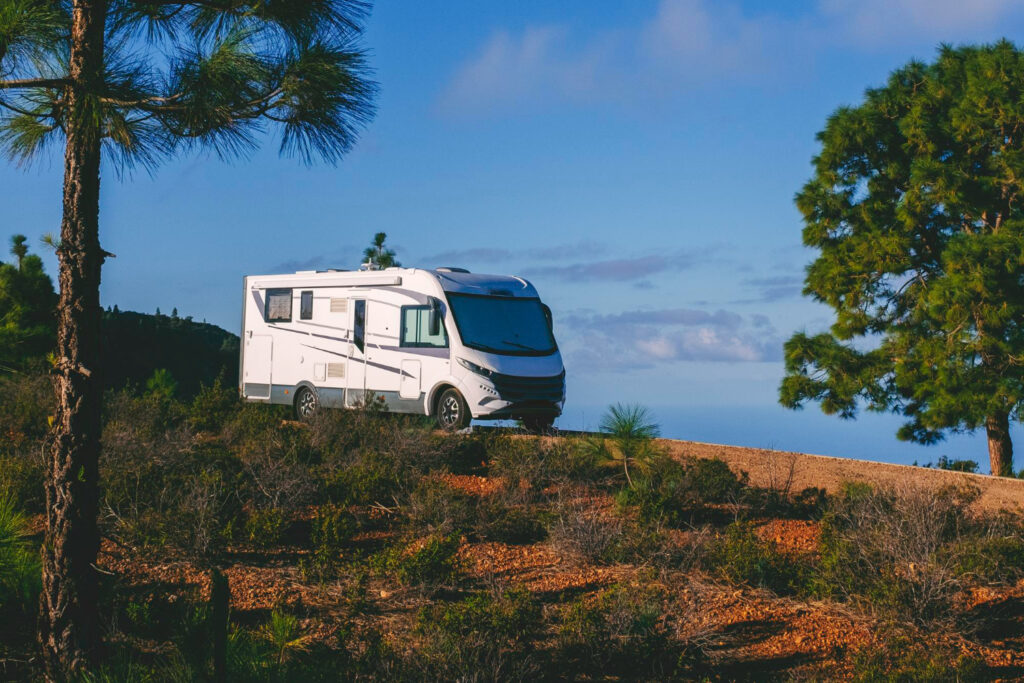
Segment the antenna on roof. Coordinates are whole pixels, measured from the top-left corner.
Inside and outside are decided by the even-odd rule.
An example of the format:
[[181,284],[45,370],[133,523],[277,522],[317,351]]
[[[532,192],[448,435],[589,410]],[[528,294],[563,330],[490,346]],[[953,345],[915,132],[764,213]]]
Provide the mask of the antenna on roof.
[[440,272],[465,273],[467,274],[471,272],[466,268],[444,266],[435,269]]

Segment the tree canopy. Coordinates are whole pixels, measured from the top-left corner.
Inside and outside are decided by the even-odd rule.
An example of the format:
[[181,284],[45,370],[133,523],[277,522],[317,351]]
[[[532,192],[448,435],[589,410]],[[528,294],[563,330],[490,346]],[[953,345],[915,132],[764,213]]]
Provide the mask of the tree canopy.
[[0,262],[0,371],[21,369],[53,350],[56,325],[55,311],[57,298],[51,279],[45,272],[42,261],[38,255],[28,253],[25,235],[14,235],[11,252],[17,260],[14,264]]
[[803,242],[821,252],[807,269],[804,293],[834,308],[836,319],[828,333],[794,335],[785,345],[786,375],[780,389],[781,403],[792,408],[817,400],[824,412],[852,418],[861,404],[874,411],[894,411],[908,418],[897,436],[924,443],[939,441],[946,432],[987,428],[993,474],[1010,474],[1012,459],[1008,422],[1020,419],[1024,390],[1024,117],[1024,53],[1007,40],[990,46],[942,47],[934,64],[912,62],[893,73],[884,87],[868,90],[861,105],[837,109],[819,135],[822,150],[814,160],[815,174],[796,197],[805,221]]
[[364,250],[363,258],[368,263],[377,268],[383,269],[391,267],[400,267],[401,263],[396,258],[396,254],[395,250],[388,248],[385,244],[387,236],[385,232],[379,232],[374,235],[371,245]]
[[[368,5],[358,0],[292,0],[275,2],[231,0],[109,0],[104,19],[102,74],[89,85],[87,104],[75,115],[86,116],[102,135],[107,156],[120,170],[138,165],[149,167],[182,149],[211,148],[222,157],[232,157],[255,149],[259,134],[271,127],[279,130],[281,152],[309,162],[318,157],[335,163],[354,145],[359,128],[372,117],[375,84],[369,80],[365,57],[357,42]],[[0,140],[12,160],[28,161],[66,131],[69,113],[66,92],[70,77],[71,3],[52,0],[3,0],[0,4],[0,111]]]

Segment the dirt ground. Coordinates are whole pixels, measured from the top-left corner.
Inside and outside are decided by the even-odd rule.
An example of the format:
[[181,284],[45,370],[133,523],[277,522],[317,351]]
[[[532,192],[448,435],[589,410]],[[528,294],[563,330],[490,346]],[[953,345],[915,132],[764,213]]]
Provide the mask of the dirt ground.
[[878,485],[906,485],[935,488],[967,484],[979,487],[981,494],[975,505],[979,510],[996,511],[1003,509],[1019,512],[1024,510],[1024,480],[992,477],[991,476],[810,454],[685,441],[661,439],[660,443],[674,455],[707,458],[718,458],[729,464],[734,470],[747,472],[753,486],[779,486],[790,480],[791,491],[799,491],[807,487],[820,487],[831,493],[837,491],[844,481],[863,482]]
[[[766,591],[731,585],[703,576],[675,571],[662,573],[659,579],[673,598],[681,627],[699,630],[716,671],[715,680],[838,679],[849,677],[849,653],[878,646],[880,636],[873,619],[837,604],[780,598]],[[845,480],[887,485],[907,484],[937,488],[952,484],[970,483],[982,489],[976,505],[986,510],[1021,509],[1024,504],[1024,481],[814,455],[683,441],[661,440],[664,447],[678,456],[716,457],[749,474],[750,484],[799,490],[816,486],[834,492]],[[479,585],[518,585],[527,588],[546,606],[561,604],[569,596],[591,594],[617,582],[648,581],[637,566],[580,566],[561,556],[548,541],[525,545],[464,541],[460,552],[469,582]],[[346,624],[337,609],[341,586],[313,586],[302,582],[296,569],[296,559],[309,552],[296,546],[275,554],[238,552],[224,567],[231,586],[233,615],[240,621],[256,622],[277,605],[301,606],[303,630],[312,637],[328,640]],[[971,640],[951,631],[945,638],[953,649],[985,660],[1000,680],[1024,680],[1024,580],[1014,584],[971,594],[969,612],[982,628]],[[115,575],[124,589],[139,596],[165,596],[189,589],[207,592],[207,573],[188,561],[147,561],[105,542],[99,566]],[[367,588],[373,621],[401,641],[407,635],[420,601],[407,591],[375,578]],[[757,521],[757,534],[789,554],[816,553],[820,524],[811,520],[765,519]],[[478,497],[493,495],[501,482],[483,475],[445,475],[449,484]]]

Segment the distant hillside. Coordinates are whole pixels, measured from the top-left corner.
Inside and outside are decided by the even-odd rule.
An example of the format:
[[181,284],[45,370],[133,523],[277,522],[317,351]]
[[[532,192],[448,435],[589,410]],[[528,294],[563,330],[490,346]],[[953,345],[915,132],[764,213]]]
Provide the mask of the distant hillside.
[[163,368],[169,371],[177,382],[179,394],[184,398],[195,394],[202,383],[210,384],[220,375],[228,386],[237,385],[238,369],[239,337],[215,325],[195,322],[189,318],[116,311],[104,311],[102,329],[102,371],[107,388],[121,388],[128,384],[143,387],[156,368]]

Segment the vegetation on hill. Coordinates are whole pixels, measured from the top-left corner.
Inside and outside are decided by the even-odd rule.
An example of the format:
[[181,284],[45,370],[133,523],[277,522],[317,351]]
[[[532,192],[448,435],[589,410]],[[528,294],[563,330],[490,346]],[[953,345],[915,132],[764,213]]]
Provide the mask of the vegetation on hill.
[[[95,680],[208,680],[223,670],[228,680],[577,680],[581,679],[682,680],[772,675],[873,680],[977,680],[1024,670],[1003,637],[975,628],[980,594],[996,605],[1024,579],[1024,526],[1018,515],[984,516],[971,509],[974,491],[851,486],[837,495],[754,486],[719,460],[668,457],[651,437],[658,431],[641,408],[617,406],[606,415],[604,436],[555,438],[495,432],[455,435],[435,431],[425,420],[377,411],[324,411],[307,424],[292,422],[282,407],[239,403],[235,387],[214,381],[185,402],[161,382],[108,393],[104,418],[100,615],[108,654],[94,673]],[[20,568],[12,577],[31,577],[34,567],[29,517],[40,515],[47,408],[28,400],[0,406],[0,429],[15,437],[0,442],[0,564]],[[37,583],[16,578],[0,586],[4,617],[0,663],[8,678],[27,679],[40,673],[30,658]],[[0,378],[0,390],[31,398],[31,374]],[[224,575],[230,597],[229,618],[214,589]]]

